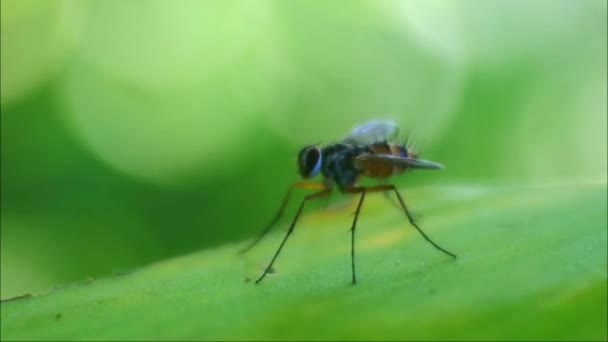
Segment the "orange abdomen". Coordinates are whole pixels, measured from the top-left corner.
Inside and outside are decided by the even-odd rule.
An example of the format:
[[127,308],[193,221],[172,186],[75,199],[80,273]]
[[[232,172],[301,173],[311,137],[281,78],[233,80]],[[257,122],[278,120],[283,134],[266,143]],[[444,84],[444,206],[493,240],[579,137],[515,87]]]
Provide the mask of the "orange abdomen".
[[[361,171],[364,176],[375,178],[387,178],[393,175],[398,174],[404,171],[404,169],[390,164],[373,162],[361,162],[356,165]],[[403,146],[396,144],[392,144],[384,142],[380,142],[370,145],[369,146],[370,152],[374,154],[386,154],[403,157],[403,156],[407,156],[407,150]]]

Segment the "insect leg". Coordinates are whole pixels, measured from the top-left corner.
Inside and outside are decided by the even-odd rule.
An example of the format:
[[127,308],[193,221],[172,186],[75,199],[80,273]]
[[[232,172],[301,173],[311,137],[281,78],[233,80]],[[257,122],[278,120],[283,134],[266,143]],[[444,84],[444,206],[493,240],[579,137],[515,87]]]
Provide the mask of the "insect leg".
[[321,190],[325,188],[323,185],[319,184],[301,182],[297,182],[292,184],[287,192],[277,213],[274,218],[253,242],[244,248],[239,251],[238,254],[242,254],[246,252],[256,245],[272,228],[276,223],[282,216],[284,212],[286,206],[290,198],[292,192],[294,188],[299,188],[311,190]]
[[312,200],[322,198],[329,195],[331,193],[331,189],[325,189],[313,194],[307,195],[303,200],[286,234],[279,247],[275,253],[269,265],[265,268],[263,273],[261,277],[256,280],[256,284],[260,282],[266,275],[271,268],[281,251],[288,238],[291,234],[293,232],[294,228],[306,202]]
[[452,258],[456,259],[457,256],[441,247],[430,239],[422,230],[416,223],[413,217],[410,213],[405,204],[400,194],[394,185],[380,185],[378,186],[368,187],[366,191],[371,192],[394,191],[396,195],[401,207],[405,213],[411,225],[415,227],[422,236],[431,244],[437,249],[441,251],[446,254],[450,255]]
[[355,214],[354,220],[351,229],[351,255],[352,277],[352,285],[356,284],[355,261],[355,253],[354,249],[355,243],[355,233],[356,225],[361,208],[365,197],[366,191],[366,187],[358,187],[354,188],[346,189],[346,192],[351,193],[361,193],[361,195]]
[[401,206],[405,213],[408,218],[409,222],[416,228],[423,237],[437,249],[450,256],[456,260],[457,256],[441,247],[430,239],[416,223],[414,219],[407,208],[400,194],[394,185],[390,185],[396,194]]
[[[386,191],[383,191],[383,193],[386,199],[392,203],[395,207],[399,209],[400,208],[398,203],[395,200],[395,199],[390,196],[390,192]],[[383,185],[387,185],[387,182],[389,182],[385,179],[382,181]]]

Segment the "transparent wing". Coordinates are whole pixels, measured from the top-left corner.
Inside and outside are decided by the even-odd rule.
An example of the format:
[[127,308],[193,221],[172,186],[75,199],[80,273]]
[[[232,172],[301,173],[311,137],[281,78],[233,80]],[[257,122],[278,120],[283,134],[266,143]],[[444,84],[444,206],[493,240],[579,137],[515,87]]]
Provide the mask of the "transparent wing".
[[398,133],[398,127],[395,122],[391,121],[373,120],[353,129],[347,137],[343,139],[344,142],[352,144],[363,145],[371,144],[376,142],[385,141],[389,141],[396,137]]
[[397,166],[403,168],[426,169],[443,169],[443,165],[430,161],[416,158],[412,158],[398,157],[393,155],[383,154],[363,154],[355,158],[358,163],[370,163],[387,164]]

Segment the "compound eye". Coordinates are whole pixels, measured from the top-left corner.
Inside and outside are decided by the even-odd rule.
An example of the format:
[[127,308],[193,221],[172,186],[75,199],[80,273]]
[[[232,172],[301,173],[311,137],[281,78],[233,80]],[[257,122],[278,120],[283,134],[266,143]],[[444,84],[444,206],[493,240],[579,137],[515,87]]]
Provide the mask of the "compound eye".
[[312,146],[303,149],[300,153],[299,160],[300,173],[302,177],[306,178],[310,178],[315,176],[319,173],[321,166],[322,157],[321,156],[321,151],[317,146]]

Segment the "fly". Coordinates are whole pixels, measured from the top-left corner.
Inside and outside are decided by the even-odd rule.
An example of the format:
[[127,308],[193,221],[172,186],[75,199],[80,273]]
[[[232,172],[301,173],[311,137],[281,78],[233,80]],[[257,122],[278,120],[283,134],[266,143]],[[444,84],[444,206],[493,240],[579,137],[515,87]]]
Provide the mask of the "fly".
[[355,260],[355,233],[358,216],[367,193],[394,192],[402,209],[413,227],[435,248],[455,259],[456,255],[444,249],[430,239],[415,222],[398,190],[394,185],[386,184],[366,187],[358,185],[359,178],[364,177],[386,180],[390,177],[415,169],[443,169],[442,165],[431,161],[419,159],[416,152],[410,147],[394,142],[399,129],[394,122],[373,120],[355,128],[344,138],[337,142],[326,146],[310,145],[300,150],[297,161],[299,174],[304,179],[310,179],[321,174],[323,179],[322,184],[303,181],[294,183],[288,190],[276,215],[270,223],[253,242],[240,252],[245,252],[257,244],[271,229],[282,216],[294,188],[298,188],[315,191],[304,198],[286,234],[270,262],[256,282],[261,282],[272,269],[273,265],[294,229],[306,203],[311,201],[329,196],[335,187],[343,193],[360,195],[351,229],[351,253],[352,283],[356,285]]

